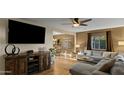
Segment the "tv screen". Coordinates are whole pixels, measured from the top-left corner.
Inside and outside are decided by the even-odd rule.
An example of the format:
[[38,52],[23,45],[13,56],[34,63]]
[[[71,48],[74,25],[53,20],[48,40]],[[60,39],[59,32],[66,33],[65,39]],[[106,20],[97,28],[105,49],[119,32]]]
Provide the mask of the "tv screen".
[[16,21],[10,20],[8,22],[8,30],[9,28],[8,35],[8,43],[15,44],[41,44],[45,43],[45,28],[43,27],[33,25],[29,24]]

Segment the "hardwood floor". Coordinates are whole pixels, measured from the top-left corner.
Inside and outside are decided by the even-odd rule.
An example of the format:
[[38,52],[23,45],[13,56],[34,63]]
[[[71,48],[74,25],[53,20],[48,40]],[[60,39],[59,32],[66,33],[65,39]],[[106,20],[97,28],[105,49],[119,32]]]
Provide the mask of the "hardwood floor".
[[40,73],[37,73],[37,75],[70,75],[69,70],[72,65],[76,63],[76,60],[72,59],[68,59],[70,58],[66,59],[63,57],[56,57],[55,63],[52,65],[51,69],[48,70]]

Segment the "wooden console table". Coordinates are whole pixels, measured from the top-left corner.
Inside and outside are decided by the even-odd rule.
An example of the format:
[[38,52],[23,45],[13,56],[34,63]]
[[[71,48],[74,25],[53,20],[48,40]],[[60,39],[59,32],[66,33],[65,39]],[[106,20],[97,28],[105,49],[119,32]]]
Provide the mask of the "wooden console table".
[[5,56],[5,71],[6,73],[4,74],[17,75],[22,75],[33,74],[37,72],[41,72],[50,68],[51,66],[50,55],[49,51],[45,51],[41,52],[36,52],[30,55],[27,55],[27,53],[20,53],[19,55]]

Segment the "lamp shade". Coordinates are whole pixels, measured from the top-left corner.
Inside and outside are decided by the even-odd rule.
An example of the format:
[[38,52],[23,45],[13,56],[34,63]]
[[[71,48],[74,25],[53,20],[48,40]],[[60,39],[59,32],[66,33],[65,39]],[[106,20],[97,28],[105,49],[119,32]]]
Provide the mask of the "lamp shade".
[[120,46],[124,46],[124,41],[118,41],[118,45]]
[[78,48],[81,46],[79,45],[74,46]]

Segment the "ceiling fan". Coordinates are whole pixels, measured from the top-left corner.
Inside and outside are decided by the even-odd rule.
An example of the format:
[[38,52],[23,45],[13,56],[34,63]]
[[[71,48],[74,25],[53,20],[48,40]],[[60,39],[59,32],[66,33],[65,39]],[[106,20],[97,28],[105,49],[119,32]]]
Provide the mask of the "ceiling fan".
[[84,23],[91,21],[93,19],[86,19],[81,21],[81,20],[78,19],[80,18],[70,18],[72,23],[65,24],[63,25],[67,25],[72,24],[73,27],[85,26],[89,26],[88,25]]

